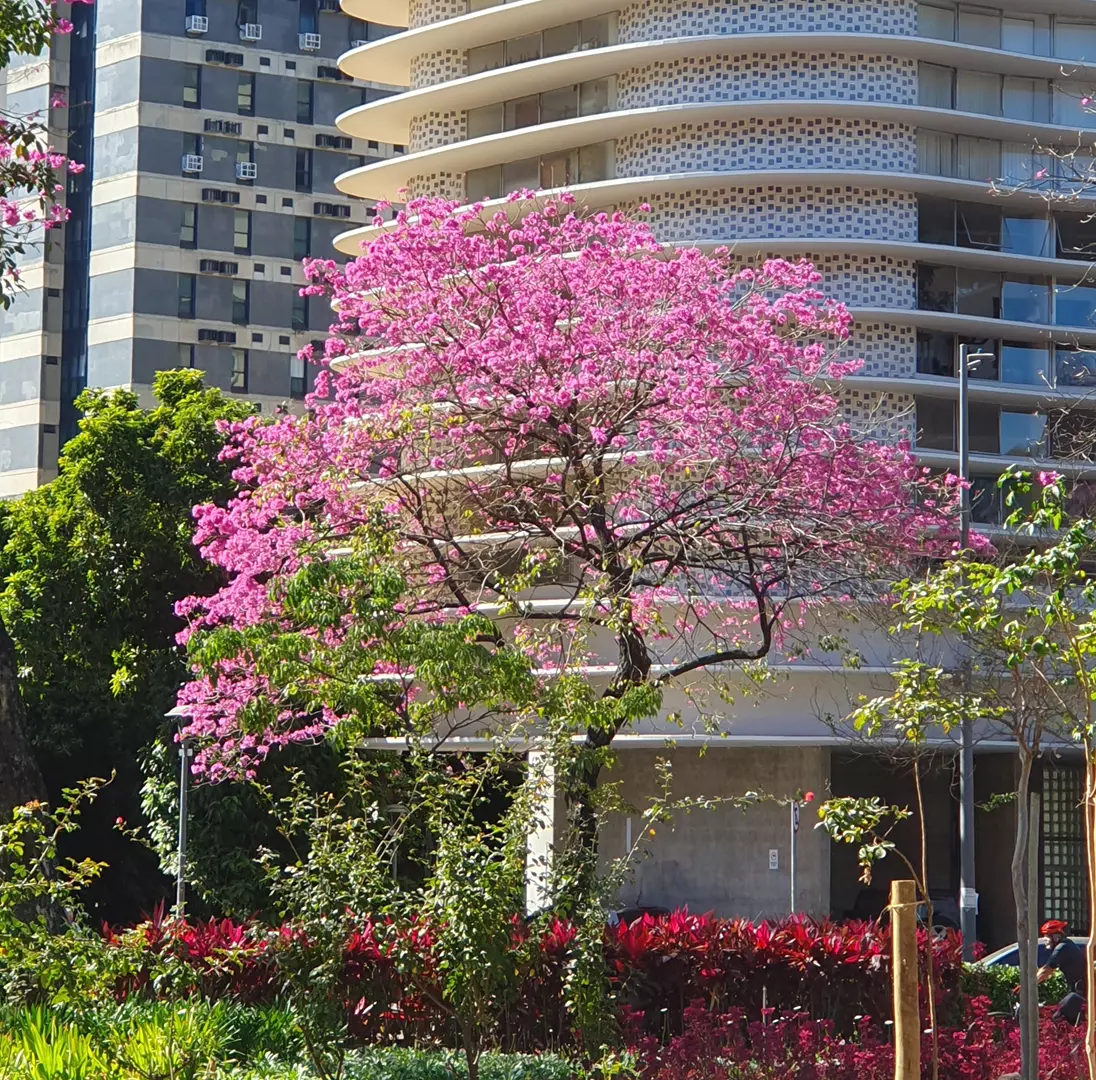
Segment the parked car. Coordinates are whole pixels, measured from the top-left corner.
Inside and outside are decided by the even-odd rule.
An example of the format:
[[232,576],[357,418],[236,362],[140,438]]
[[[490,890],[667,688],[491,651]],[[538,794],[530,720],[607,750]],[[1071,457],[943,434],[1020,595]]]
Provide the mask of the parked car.
[[608,926],[613,927],[622,924],[629,926],[637,920],[649,915],[653,918],[667,917],[672,913],[669,909],[658,906],[632,906],[609,912],[607,918]]
[[[1014,943],[1003,947],[987,955],[975,963],[978,966],[988,967],[1003,966],[1018,966],[1018,945]],[[1042,967],[1050,957],[1050,949],[1045,938],[1040,938],[1038,946],[1038,966]],[[1083,949],[1087,947],[1088,942],[1086,938],[1073,936],[1071,940]]]

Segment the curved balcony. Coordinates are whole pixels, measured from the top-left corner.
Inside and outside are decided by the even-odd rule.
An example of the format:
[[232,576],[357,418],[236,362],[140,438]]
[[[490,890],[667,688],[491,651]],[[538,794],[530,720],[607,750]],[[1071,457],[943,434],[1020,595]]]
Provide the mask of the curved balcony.
[[[893,123],[940,132],[1016,142],[1066,145],[1096,141],[1096,116],[1092,127],[1084,129],[917,105],[826,99],[767,99],[730,102],[690,103],[624,110],[575,118],[489,135],[366,165],[336,177],[336,186],[343,194],[376,200],[398,201],[412,177],[444,173],[452,175],[618,139],[651,129],[724,120],[798,117]],[[875,174],[882,179],[889,174],[886,169]]]
[[[565,189],[574,196],[578,205],[590,210],[611,209],[622,203],[641,201],[656,192],[666,195],[678,195],[693,191],[727,187],[792,186],[845,186],[859,188],[879,188],[965,201],[1000,205],[1000,198],[985,182],[920,173],[833,169],[815,170],[779,170],[704,171],[655,174],[574,185]],[[345,231],[334,238],[336,251],[351,256],[359,255],[362,246],[392,226],[391,221],[379,226],[371,224]],[[509,211],[515,216],[531,204],[502,198],[484,201],[482,217],[487,218],[501,211]],[[1096,211],[1096,193],[1070,201],[1070,207],[1080,210]],[[534,202],[540,204],[558,196],[564,188],[539,192]],[[1033,191],[1026,196],[1041,206],[1046,206],[1044,193]]]
[[[840,34],[798,31],[732,35],[701,35],[621,44],[542,58],[428,86],[347,111],[337,121],[345,133],[392,142],[405,142],[411,117],[442,108],[447,112],[475,108],[569,84],[600,78],[654,63],[671,62],[716,49],[738,53],[796,50],[883,54],[997,74],[1050,79],[1063,77],[1063,69],[1079,83],[1096,78],[1096,61],[1085,63],[917,36],[858,33]],[[378,80],[401,86],[410,83],[410,64],[423,42],[409,55],[399,48],[399,39],[424,32],[416,31],[375,41],[344,54],[340,59],[341,70],[357,78]],[[494,41],[476,40],[463,47],[471,48]],[[447,35],[443,46],[453,47]]]

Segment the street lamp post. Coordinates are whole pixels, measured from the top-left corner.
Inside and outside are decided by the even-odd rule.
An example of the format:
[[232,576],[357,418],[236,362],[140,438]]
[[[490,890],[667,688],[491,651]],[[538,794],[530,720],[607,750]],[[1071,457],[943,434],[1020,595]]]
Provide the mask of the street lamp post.
[[180,731],[179,750],[180,765],[179,772],[179,804],[175,915],[181,919],[185,916],[186,892],[186,863],[188,832],[188,801],[190,765],[194,755],[194,748],[181,733],[184,721],[189,718],[189,710],[177,705],[165,715],[168,719],[177,723]]
[[[965,714],[961,725],[960,787],[960,917],[964,960],[972,960],[976,936],[977,896],[975,878],[973,721]],[[958,439],[960,490],[960,549],[965,553],[969,547],[972,508],[970,488],[969,407],[969,376],[971,368],[984,361],[992,361],[996,355],[988,352],[969,352],[969,345],[959,344],[959,371]],[[969,654],[965,649],[962,666],[964,696],[971,690],[971,664]]]

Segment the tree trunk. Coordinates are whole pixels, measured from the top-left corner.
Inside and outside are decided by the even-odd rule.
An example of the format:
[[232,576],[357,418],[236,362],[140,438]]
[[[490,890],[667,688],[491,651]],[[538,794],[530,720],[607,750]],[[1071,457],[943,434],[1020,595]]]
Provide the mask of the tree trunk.
[[47,796],[44,780],[32,751],[27,732],[25,708],[20,697],[14,643],[0,621],[0,820],[9,820],[13,808],[35,800],[45,801]]
[[1038,1080],[1037,1071],[1038,1059],[1037,1046],[1033,1046],[1028,1021],[1033,1009],[1037,1010],[1037,998],[1036,971],[1032,968],[1029,932],[1029,901],[1027,887],[1027,872],[1028,837],[1030,826],[1029,790],[1033,755],[1028,751],[1022,753],[1020,775],[1017,787],[1017,827],[1011,866],[1011,879],[1016,913],[1018,956],[1020,971],[1020,1008],[1021,1080]]

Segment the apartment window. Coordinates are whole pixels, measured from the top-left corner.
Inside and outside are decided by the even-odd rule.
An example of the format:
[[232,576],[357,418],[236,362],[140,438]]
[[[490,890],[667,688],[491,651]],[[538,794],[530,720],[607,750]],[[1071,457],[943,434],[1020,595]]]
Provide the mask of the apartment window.
[[1054,289],[1055,321],[1057,325],[1091,328],[1096,325],[1096,287],[1071,284],[1056,284]]
[[206,0],[186,0],[185,5],[185,15],[190,16],[195,15],[206,16],[207,12],[206,5]]
[[1038,413],[1001,409],[1000,416],[999,453],[1010,456],[1040,456],[1045,453],[1047,416]]
[[944,40],[954,40],[956,31],[956,13],[954,7],[949,7],[921,4],[918,7],[918,32],[919,36]]
[[1054,40],[1053,55],[1060,58],[1091,61],[1096,60],[1096,23],[1056,18],[1054,28]]
[[1049,122],[1051,113],[1051,101],[1050,84],[1047,80],[1012,76],[1005,76],[1002,81],[1002,112],[1005,117],[1042,122]]
[[232,323],[246,325],[249,321],[249,283],[245,281],[232,281]]
[[955,69],[929,63],[920,63],[918,67],[918,101],[921,106],[949,109],[955,108],[955,86],[956,74]]
[[306,362],[300,355],[294,355],[290,361],[290,396],[296,400],[305,397],[307,381]]
[[251,212],[236,210],[234,214],[233,249],[236,254],[249,254],[251,249]]
[[1049,380],[1049,348],[1021,342],[1002,341],[998,353],[999,359],[1000,377],[1002,382],[1028,385],[1047,385]]
[[1073,348],[1066,346],[1058,346],[1055,350],[1056,380],[1059,385],[1074,386],[1096,386],[1096,351]]
[[183,79],[182,102],[185,107],[195,109],[201,108],[201,66],[188,64],[183,66]]
[[1007,51],[1039,55],[1049,55],[1051,51],[1050,44],[1050,20],[1048,15],[1010,15],[1002,18],[1001,31],[1001,48]]
[[996,49],[1001,48],[1001,12],[994,10],[960,7],[958,13],[958,40],[965,43]]
[[953,377],[955,373],[955,336],[947,333],[928,331],[919,331],[917,335],[917,373],[940,377]]
[[996,477],[972,477],[970,485],[970,497],[972,520],[977,523],[988,525],[999,525],[1001,521],[1002,494]]
[[956,108],[961,111],[990,115],[1002,115],[1002,80],[1000,75],[983,72],[964,70],[957,73],[955,94]]
[[203,138],[201,135],[192,133],[183,133],[183,151],[184,155],[189,155],[202,156],[203,152]]
[[299,33],[319,33],[318,6],[318,0],[300,0],[299,19]]
[[311,81],[298,80],[296,91],[296,118],[298,123],[307,124],[313,123],[314,111],[314,85]]
[[1056,253],[1058,258],[1077,259],[1088,261],[1096,261],[1096,217],[1086,214],[1055,213]]
[[237,111],[239,115],[255,116],[255,74],[239,74],[237,89]]
[[1052,255],[1051,222],[1047,215],[1026,215],[1006,212],[1002,219],[1002,235],[1001,250],[1009,253],[1048,257]]
[[539,33],[477,47],[468,51],[468,74],[475,74],[505,66],[580,51],[605,47],[615,43],[616,31],[616,17],[609,14],[549,28]]
[[186,319],[194,318],[195,310],[196,276],[192,274],[179,274],[177,286],[178,310],[178,317]]
[[312,178],[313,162],[312,151],[307,149],[298,149],[296,153],[295,174],[295,187],[298,192],[312,192]]
[[[254,162],[254,147],[252,143],[248,142],[236,142],[236,165],[250,164]],[[252,186],[254,181],[245,175],[241,177],[238,172],[237,179],[237,183]]]
[[184,368],[193,368],[195,365],[195,346],[191,343],[183,343],[179,345],[179,367]]
[[955,418],[956,410],[954,401],[921,396],[916,398],[916,444],[918,448],[951,451],[955,449]]
[[919,310],[946,312],[953,312],[955,308],[955,268],[927,264],[919,264],[917,270],[917,286],[918,306]]
[[198,206],[193,204],[186,204],[181,207],[182,216],[181,220],[179,244],[181,248],[194,249],[197,245],[197,224]]
[[958,178],[989,181],[1001,177],[1001,145],[999,141],[960,135],[957,141],[956,174]]
[[294,218],[294,258],[299,261],[309,256],[311,252],[311,229],[312,223],[310,218]]
[[230,386],[233,391],[246,392],[248,384],[248,349],[231,349],[232,365]]
[[1051,299],[1049,283],[1044,278],[1016,275],[1007,275],[1001,284],[1001,317],[1006,320],[1045,324],[1050,322],[1050,303]]
[[999,250],[1001,246],[1001,210],[999,206],[976,203],[958,203],[957,208],[957,246],[988,250]]
[[308,298],[295,292],[293,299],[291,317],[291,329],[298,331],[306,330],[308,327]]
[[258,4],[258,0],[238,0],[237,22],[237,26],[243,26],[247,24],[254,24],[259,23]]
[[1023,275],[1007,275],[976,269],[919,264],[917,278],[918,306],[922,310],[960,313],[977,317],[1036,323],[1048,323],[1050,293],[1047,281],[1042,278]]

